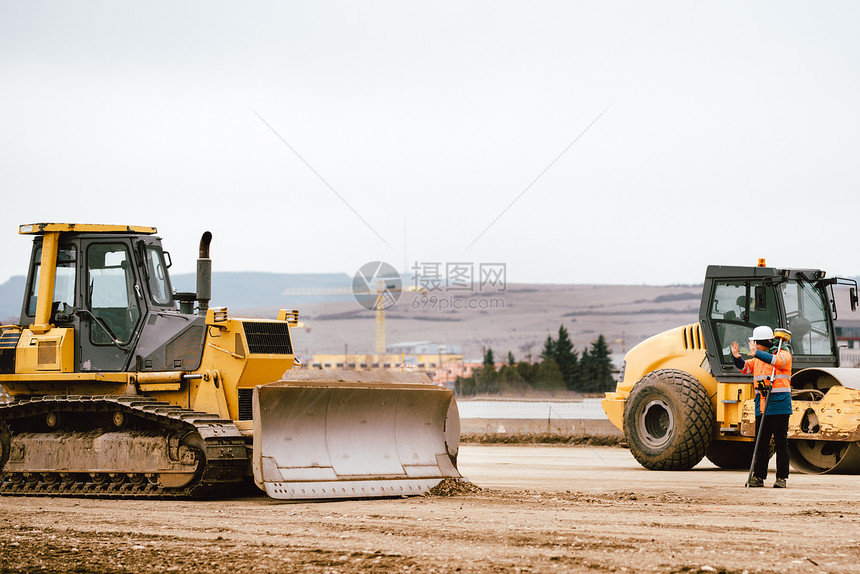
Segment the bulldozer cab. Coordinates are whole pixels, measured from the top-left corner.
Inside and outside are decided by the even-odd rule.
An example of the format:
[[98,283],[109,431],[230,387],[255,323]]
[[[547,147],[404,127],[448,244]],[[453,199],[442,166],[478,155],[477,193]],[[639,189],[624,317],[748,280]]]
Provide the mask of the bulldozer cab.
[[786,270],[764,267],[738,267],[710,266],[707,270],[700,309],[700,320],[706,344],[708,362],[715,378],[722,382],[739,381],[744,378],[733,365],[730,345],[737,341],[744,350],[754,328],[763,325],[790,329],[792,335],[790,344],[794,371],[809,367],[839,367],[839,359],[833,325],[837,310],[832,290],[835,284],[853,285],[851,292],[852,309],[856,307],[856,281],[838,278],[825,279],[825,272],[818,270]]
[[422,494],[446,478],[460,478],[456,463],[460,421],[453,393],[419,374],[297,370],[289,329],[298,323],[298,311],[281,309],[274,320],[230,317],[226,307],[209,307],[211,288],[210,232],[201,237],[196,293],[173,294],[167,271],[169,261],[154,228],[92,224],[42,223],[20,226],[19,233],[33,236],[33,249],[19,326],[5,326],[0,335],[0,383],[15,396],[40,399],[0,408],[0,493],[120,493],[132,496],[202,496],[221,492],[253,474],[255,483],[272,497],[290,499],[353,498]]
[[[172,288],[167,271],[169,256],[162,251],[159,238],[151,235],[155,230],[130,228],[79,230],[66,226],[55,225],[59,231],[34,230],[34,244],[21,316],[21,325],[69,327],[76,333],[74,372],[95,371],[164,370],[175,365],[158,365],[154,370],[151,358],[148,370],[142,365],[131,365],[133,358],[146,349],[144,332],[160,321],[162,327],[177,317]],[[40,295],[51,297],[50,307],[40,308]],[[45,288],[53,280],[53,290]],[[182,326],[187,326],[188,320],[181,320]]]
[[[64,245],[58,249],[55,271],[54,294],[51,306],[50,319],[52,323],[69,323],[75,306],[75,302],[77,267],[77,246],[73,244]],[[29,325],[35,321],[38,297],[38,291],[41,268],[42,249],[41,245],[36,245],[33,251],[27,293],[24,303],[20,324]]]

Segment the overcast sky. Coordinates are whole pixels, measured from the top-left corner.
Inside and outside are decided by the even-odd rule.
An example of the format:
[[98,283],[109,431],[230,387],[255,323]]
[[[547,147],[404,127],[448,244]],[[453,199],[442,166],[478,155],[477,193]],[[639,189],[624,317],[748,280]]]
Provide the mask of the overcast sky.
[[385,260],[402,270],[416,262],[506,263],[508,282],[669,284],[701,282],[707,264],[752,265],[762,256],[773,266],[821,268],[844,275],[860,274],[856,252],[860,177],[860,4],[853,2],[339,2],[2,2],[0,6],[0,250],[0,281],[25,271],[31,240],[16,234],[19,224],[46,221],[156,225],[179,273],[193,270],[200,233],[210,229],[215,271],[354,272],[366,261]]

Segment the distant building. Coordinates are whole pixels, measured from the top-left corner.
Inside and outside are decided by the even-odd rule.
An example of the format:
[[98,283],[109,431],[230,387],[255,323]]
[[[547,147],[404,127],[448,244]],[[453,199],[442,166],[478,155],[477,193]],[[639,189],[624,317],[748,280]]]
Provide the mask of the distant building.
[[406,342],[388,346],[385,354],[367,354],[339,353],[317,354],[300,358],[302,365],[298,368],[312,370],[348,370],[367,371],[376,370],[417,372],[426,374],[434,383],[453,390],[457,376],[470,376],[473,369],[481,367],[481,362],[464,363],[460,346],[437,343],[430,341]]
[[853,368],[860,367],[860,321],[854,320],[840,320],[835,322],[835,335],[839,349],[840,363],[841,367],[849,367]]
[[[456,381],[458,377],[465,378],[471,377],[474,373],[474,371],[483,367],[483,362],[473,361],[463,361],[461,356],[460,360],[449,361],[442,364],[440,368],[435,371],[431,377],[434,382],[453,390]],[[503,363],[495,363],[495,369],[498,370],[505,364]]]
[[426,374],[434,383],[453,389],[453,379],[447,385],[445,380],[438,380],[436,374],[445,364],[462,362],[462,355],[446,354],[425,354],[387,353],[385,354],[314,354],[308,359],[303,360],[302,369],[317,370],[346,370],[369,371],[376,370],[418,372]]
[[835,323],[835,334],[838,346],[850,349],[860,349],[860,321],[856,320],[840,320]]
[[404,353],[412,355],[426,355],[431,354],[454,355],[462,355],[461,345],[452,345],[436,343],[431,341],[421,341],[417,342],[405,342],[387,346],[386,353]]

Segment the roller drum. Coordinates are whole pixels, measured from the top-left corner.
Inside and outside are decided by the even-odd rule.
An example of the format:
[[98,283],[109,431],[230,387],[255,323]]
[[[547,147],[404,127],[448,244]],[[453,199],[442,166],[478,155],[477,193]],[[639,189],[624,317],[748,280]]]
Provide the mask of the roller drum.
[[800,472],[815,474],[833,473],[838,474],[860,474],[860,369],[834,368],[809,368],[795,373],[792,378],[793,402],[794,411],[789,422],[789,448],[791,465]]

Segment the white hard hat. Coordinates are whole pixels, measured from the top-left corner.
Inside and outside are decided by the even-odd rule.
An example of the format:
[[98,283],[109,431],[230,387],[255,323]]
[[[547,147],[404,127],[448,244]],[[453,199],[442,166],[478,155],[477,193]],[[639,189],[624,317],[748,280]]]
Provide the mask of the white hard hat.
[[753,341],[766,340],[770,340],[774,338],[774,332],[770,327],[766,326],[759,326],[754,329],[751,337],[749,339]]

